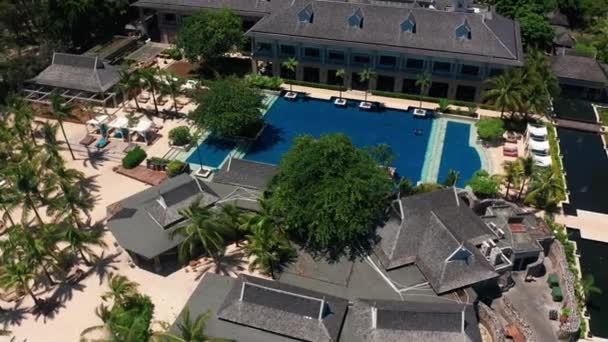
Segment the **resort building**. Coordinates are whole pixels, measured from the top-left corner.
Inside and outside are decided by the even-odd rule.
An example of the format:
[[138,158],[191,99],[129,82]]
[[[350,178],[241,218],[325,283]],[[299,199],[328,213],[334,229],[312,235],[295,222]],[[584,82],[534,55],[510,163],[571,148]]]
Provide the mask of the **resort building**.
[[185,223],[185,219],[179,212],[197,201],[204,207],[214,207],[230,203],[244,210],[254,211],[259,210],[257,201],[266,185],[275,172],[275,167],[267,164],[235,159],[224,164],[215,176],[212,182],[202,181],[185,174],[166,180],[159,185],[151,187],[110,206],[108,210],[108,228],[122,247],[126,250],[137,265],[160,273],[165,264],[171,268],[176,265],[177,247],[183,239],[179,234],[171,238],[171,233],[180,225]]
[[552,69],[558,79],[561,90],[561,96],[570,98],[604,102],[608,102],[608,67],[604,68],[593,56],[590,56],[570,50],[561,50],[560,54],[551,57],[551,63]]
[[[351,300],[301,287],[244,275],[234,278],[207,273],[188,301],[185,308],[194,316],[210,311],[211,315],[205,326],[205,335],[239,341],[262,342],[280,342],[301,341],[324,342],[419,341],[481,341],[477,318],[472,305],[449,302],[385,300],[357,299]],[[171,328],[175,329],[180,317]]]
[[25,99],[36,104],[50,104],[51,94],[55,93],[59,95],[68,103],[76,102],[87,103],[104,107],[115,107],[121,100],[116,98],[118,94],[112,90],[120,80],[119,68],[111,65],[97,56],[93,55],[77,55],[65,53],[54,53],[51,64],[33,79],[25,83],[23,90]]
[[[147,10],[156,10],[162,41],[171,41],[182,19],[196,10],[220,8],[230,8],[243,17],[252,46],[253,71],[310,82],[344,85],[354,89],[367,89],[367,83],[360,80],[358,73],[365,69],[372,69],[376,75],[370,82],[371,89],[419,94],[421,90],[416,84],[417,75],[429,73],[432,81],[426,95],[478,102],[485,87],[482,81],[511,67],[523,65],[523,53],[519,25],[515,22],[489,11],[470,8],[467,0],[455,0],[452,6],[441,9],[434,8],[431,2],[419,4],[411,2],[373,1],[366,3],[351,1],[328,1],[324,0],[302,1],[275,0],[271,1],[213,1],[140,0],[133,5],[142,9],[142,14]],[[294,73],[282,67],[282,62],[289,58],[296,58],[300,63]],[[345,69],[344,78],[337,75],[339,69]]]

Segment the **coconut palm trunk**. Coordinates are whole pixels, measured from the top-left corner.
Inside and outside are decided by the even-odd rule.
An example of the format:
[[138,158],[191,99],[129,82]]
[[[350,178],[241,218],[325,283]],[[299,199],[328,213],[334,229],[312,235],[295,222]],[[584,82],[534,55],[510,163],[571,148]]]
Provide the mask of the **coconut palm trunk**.
[[79,247],[78,252],[83,260],[87,266],[91,266],[91,263],[85,255],[85,254],[81,248],[80,249]]
[[63,136],[70,153],[73,160],[76,160],[74,153],[70,144],[67,138],[67,135],[64,128],[62,120],[58,120],[60,127],[62,131]]
[[31,195],[30,194],[26,194],[25,197],[27,202],[28,202],[32,209],[40,225],[43,225],[44,223],[36,207],[35,203],[31,197]]

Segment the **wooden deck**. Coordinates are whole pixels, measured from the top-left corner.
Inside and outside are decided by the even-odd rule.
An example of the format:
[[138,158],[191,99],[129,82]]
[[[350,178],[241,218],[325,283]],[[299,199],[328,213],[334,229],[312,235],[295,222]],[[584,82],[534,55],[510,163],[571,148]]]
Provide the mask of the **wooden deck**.
[[590,123],[570,120],[562,119],[556,119],[556,125],[559,127],[570,128],[585,131],[596,133],[600,133],[602,132],[600,123]]
[[159,184],[168,177],[166,173],[161,171],[155,171],[147,168],[143,166],[138,166],[132,169],[126,169],[121,166],[114,169],[118,173],[133,179],[137,180],[146,184],[154,186]]

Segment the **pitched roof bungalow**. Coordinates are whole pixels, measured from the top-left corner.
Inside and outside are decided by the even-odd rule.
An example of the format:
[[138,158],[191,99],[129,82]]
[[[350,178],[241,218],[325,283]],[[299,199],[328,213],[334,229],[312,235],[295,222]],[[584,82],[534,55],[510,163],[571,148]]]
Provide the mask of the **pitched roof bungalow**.
[[151,187],[110,206],[109,211],[108,227],[121,246],[127,250],[136,263],[143,267],[150,267],[152,262],[158,272],[163,261],[175,261],[175,249],[183,239],[180,235],[171,238],[171,233],[181,224],[185,223],[185,218],[180,214],[181,210],[197,202],[204,207],[216,207],[230,202],[243,210],[259,211],[258,200],[270,179],[274,174],[275,166],[249,161],[233,159],[230,167],[223,167],[211,182],[203,181],[185,174],[166,180],[157,186]]
[[[389,217],[385,224],[377,229],[381,240],[375,247],[374,251],[383,267],[387,270],[397,269],[406,266],[415,265],[426,278],[436,293],[440,294],[485,282],[499,277],[501,272],[511,267],[511,262],[495,243],[499,238],[473,211],[458,194],[454,187],[402,198],[394,202],[389,211]],[[485,242],[491,248],[481,249]]]
[[27,82],[24,88],[25,97],[29,102],[46,104],[50,103],[50,96],[52,92],[56,92],[68,102],[75,101],[89,102],[102,106],[115,105],[115,93],[111,90],[120,80],[119,69],[96,56],[86,55],[79,55],[54,52],[51,64],[34,78]]

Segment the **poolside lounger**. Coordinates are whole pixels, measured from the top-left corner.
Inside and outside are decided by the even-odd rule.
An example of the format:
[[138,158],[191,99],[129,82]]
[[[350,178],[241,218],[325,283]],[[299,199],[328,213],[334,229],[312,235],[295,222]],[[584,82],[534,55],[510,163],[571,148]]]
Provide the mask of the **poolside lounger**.
[[104,148],[109,142],[106,138],[102,136],[96,144],[95,146],[99,149]]
[[517,147],[504,146],[503,149],[503,156],[512,157],[518,157],[518,151]]
[[88,146],[95,142],[96,138],[94,136],[90,135],[86,135],[83,139],[80,140],[79,144],[83,146]]

